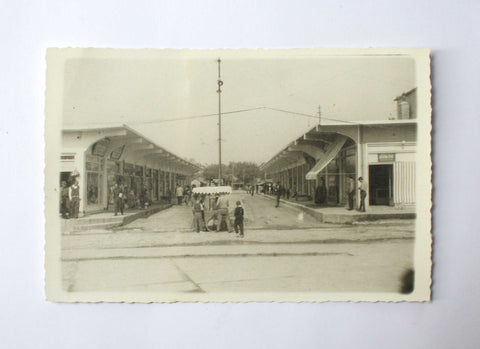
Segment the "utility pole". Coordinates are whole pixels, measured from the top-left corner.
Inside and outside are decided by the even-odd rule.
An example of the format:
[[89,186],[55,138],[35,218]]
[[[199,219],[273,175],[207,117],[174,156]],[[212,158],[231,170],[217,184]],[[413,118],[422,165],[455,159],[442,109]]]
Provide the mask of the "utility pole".
[[321,125],[321,107],[319,104],[318,109],[318,118],[319,116],[318,124]]
[[221,86],[223,85],[223,81],[221,79],[221,72],[220,67],[221,61],[219,57],[217,61],[218,63],[218,81],[217,79],[218,90],[216,91],[218,94],[218,131],[219,137],[218,141],[219,143],[218,147],[219,151],[219,183],[221,186],[222,182],[222,172],[221,151],[221,115]]

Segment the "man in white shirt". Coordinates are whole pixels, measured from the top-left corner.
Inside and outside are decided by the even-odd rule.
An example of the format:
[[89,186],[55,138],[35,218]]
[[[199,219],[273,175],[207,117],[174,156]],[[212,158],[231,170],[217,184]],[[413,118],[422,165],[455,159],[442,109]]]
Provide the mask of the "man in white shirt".
[[182,202],[184,194],[183,187],[179,185],[178,184],[176,190],[177,204],[180,205],[182,204]]
[[359,182],[358,189],[360,192],[360,204],[359,211],[364,212],[366,211],[365,206],[365,201],[367,194],[368,186],[366,182],[364,181],[363,177],[359,177],[358,180]]
[[225,221],[227,226],[227,229],[229,233],[233,232],[232,228],[231,227],[229,216],[229,205],[228,196],[226,195],[221,195],[218,199],[216,207],[218,216],[217,232],[219,232],[223,221]]

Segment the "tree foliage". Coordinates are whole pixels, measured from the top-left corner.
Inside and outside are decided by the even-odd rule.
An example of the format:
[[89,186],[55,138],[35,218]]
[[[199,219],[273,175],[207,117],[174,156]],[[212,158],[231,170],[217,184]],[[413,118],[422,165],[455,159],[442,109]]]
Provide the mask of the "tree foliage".
[[[231,162],[227,165],[222,164],[222,176],[225,182],[231,184],[233,178],[233,182],[238,182],[248,184],[253,183],[255,179],[259,177],[260,173],[259,166],[252,162]],[[203,177],[207,180],[212,180],[218,178],[218,171],[219,167],[218,164],[212,164],[206,166],[203,171]]]

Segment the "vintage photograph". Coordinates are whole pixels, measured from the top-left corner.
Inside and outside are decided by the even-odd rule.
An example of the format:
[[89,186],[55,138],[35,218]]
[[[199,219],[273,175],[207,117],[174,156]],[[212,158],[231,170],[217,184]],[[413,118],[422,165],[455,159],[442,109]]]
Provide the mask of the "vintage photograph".
[[46,295],[50,301],[74,302],[279,301],[429,301],[431,280],[431,98],[429,49],[386,49],[190,50],[61,49],[53,48],[47,50],[45,133]]

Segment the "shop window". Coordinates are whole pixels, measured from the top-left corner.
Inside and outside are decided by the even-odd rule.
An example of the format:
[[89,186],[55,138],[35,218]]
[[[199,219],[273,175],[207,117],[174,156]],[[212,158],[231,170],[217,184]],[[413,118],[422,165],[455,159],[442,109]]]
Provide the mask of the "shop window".
[[102,203],[103,175],[103,158],[97,156],[87,155],[86,160],[87,182],[87,191],[86,195],[87,201],[87,205],[96,205]]
[[98,204],[102,201],[100,201],[101,197],[101,185],[103,178],[102,174],[92,172],[88,172],[87,175],[87,204],[91,205],[92,204]]

